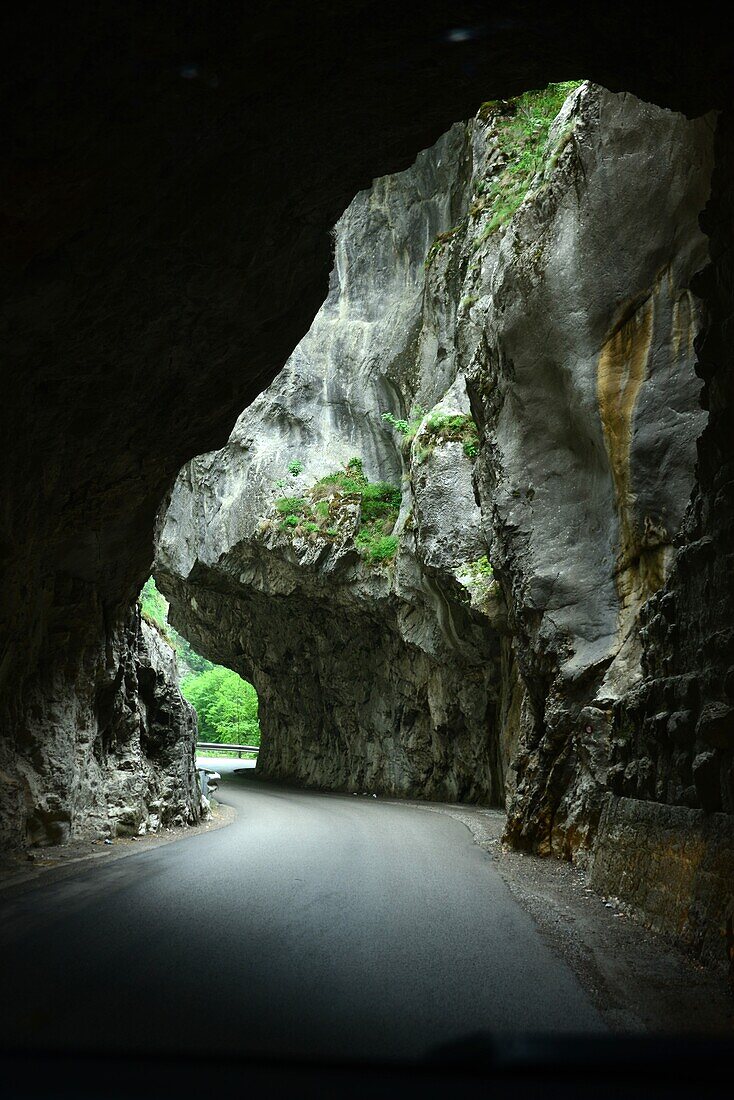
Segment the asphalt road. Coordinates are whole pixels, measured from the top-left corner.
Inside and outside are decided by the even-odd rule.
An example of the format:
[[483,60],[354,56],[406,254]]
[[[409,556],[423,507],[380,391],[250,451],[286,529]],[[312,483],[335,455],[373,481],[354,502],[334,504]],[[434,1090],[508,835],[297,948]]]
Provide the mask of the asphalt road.
[[468,829],[445,814],[364,797],[323,795],[272,788],[246,777],[226,777],[217,796],[238,809],[235,824],[63,877],[0,893],[0,945],[3,982],[3,1036],[7,1045],[132,1049],[234,1051],[331,1057],[416,1057],[479,1032],[583,1032],[604,1030],[602,1022],[571,970],[551,952],[529,916],[513,900],[489,857],[473,843]]

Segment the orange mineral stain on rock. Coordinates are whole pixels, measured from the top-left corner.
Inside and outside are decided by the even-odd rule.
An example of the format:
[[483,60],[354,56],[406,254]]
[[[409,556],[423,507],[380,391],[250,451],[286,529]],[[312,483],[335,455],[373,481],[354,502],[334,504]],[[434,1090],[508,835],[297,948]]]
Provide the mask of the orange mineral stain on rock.
[[[642,385],[649,373],[648,366],[654,333],[656,289],[636,308],[631,306],[624,320],[614,328],[601,350],[597,373],[597,391],[599,410],[614,488],[620,533],[620,543],[617,560],[616,581],[622,609],[634,613],[642,601],[661,586],[664,581],[667,533],[651,527],[648,521],[640,530],[635,518],[635,497],[632,489],[631,452],[634,410]],[[681,332],[674,336],[677,342],[688,337]]]
[[597,389],[599,409],[614,487],[621,534],[620,563],[623,567],[637,543],[634,519],[634,500],[632,495],[630,460],[632,436],[632,421],[635,405],[646,374],[654,326],[654,299],[652,295],[615,329],[602,347],[597,370]]

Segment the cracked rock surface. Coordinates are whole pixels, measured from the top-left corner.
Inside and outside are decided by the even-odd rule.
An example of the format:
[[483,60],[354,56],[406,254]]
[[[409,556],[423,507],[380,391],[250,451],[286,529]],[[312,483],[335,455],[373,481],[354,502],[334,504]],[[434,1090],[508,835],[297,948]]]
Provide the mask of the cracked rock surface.
[[[164,826],[196,824],[204,812],[195,765],[196,714],[178,689],[175,653],[155,629],[142,619],[136,606],[122,629],[115,632],[108,644],[103,669],[98,667],[96,646],[91,643],[85,659],[88,676],[83,690],[72,695],[60,674],[52,683],[40,685],[39,702],[48,736],[40,743],[29,731],[13,763],[14,772],[3,775],[6,793],[0,812],[0,833],[12,843],[19,821],[25,820],[25,839],[34,845],[58,844],[83,838],[141,835]],[[48,707],[47,698],[56,699],[55,707]]]

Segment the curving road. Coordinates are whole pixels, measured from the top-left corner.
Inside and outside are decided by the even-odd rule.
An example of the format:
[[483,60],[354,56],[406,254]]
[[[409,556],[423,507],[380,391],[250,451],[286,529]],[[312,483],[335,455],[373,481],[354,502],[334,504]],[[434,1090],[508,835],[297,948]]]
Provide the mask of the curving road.
[[251,779],[225,776],[217,796],[237,809],[235,824],[109,863],[1,895],[0,944],[6,1002],[5,1041],[10,1045],[219,1050],[318,1056],[420,1057],[440,1045],[483,1031],[601,1031],[604,1026],[573,974],[549,949],[531,920],[511,897],[490,858],[473,843],[468,829],[445,814],[370,798],[299,792],[267,786]]

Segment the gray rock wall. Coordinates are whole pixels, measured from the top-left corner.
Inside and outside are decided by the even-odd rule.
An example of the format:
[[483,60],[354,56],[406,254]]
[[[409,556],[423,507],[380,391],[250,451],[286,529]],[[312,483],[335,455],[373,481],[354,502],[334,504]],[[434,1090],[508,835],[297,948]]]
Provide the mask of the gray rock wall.
[[[474,413],[485,432],[476,477],[491,559],[505,591],[525,696],[506,837],[515,845],[591,862],[594,885],[629,902],[647,924],[672,935],[701,958],[724,960],[726,920],[732,918],[731,815],[734,808],[734,708],[732,630],[732,388],[726,368],[730,327],[732,130],[730,116],[689,121],[632,99],[591,88],[572,95],[553,130],[548,158],[553,167],[461,288],[464,302],[471,302],[463,340],[475,325],[482,330],[467,370]],[[460,270],[469,237],[482,228],[470,226],[438,261]],[[715,129],[717,170],[712,179]]]
[[[701,220],[710,240],[710,262],[695,281],[695,290],[707,301],[708,323],[703,340],[699,341],[696,367],[703,384],[701,403],[709,415],[697,447],[697,483],[684,522],[681,543],[663,588],[642,608],[641,623],[643,681],[614,705],[608,804],[600,823],[593,874],[600,885],[638,905],[646,919],[679,936],[696,954],[707,959],[724,957],[726,921],[734,916],[731,824],[734,805],[734,489],[731,442],[734,437],[734,394],[730,365],[731,301],[734,211],[734,119],[729,112],[719,116],[716,132],[716,162],[711,195]],[[669,844],[673,853],[669,858],[661,838]],[[734,960],[729,977],[734,984]]]
[[[381,680],[363,656],[349,668],[348,648],[371,630],[353,626],[364,612],[383,623],[390,667],[396,669],[393,640],[452,667],[468,661],[475,640],[452,622],[466,619],[467,595],[460,569],[488,552],[510,608],[493,608],[481,661],[493,650],[492,752],[505,764],[477,787],[498,801],[497,780],[512,778],[511,836],[519,843],[567,854],[591,843],[605,783],[612,704],[642,677],[635,616],[644,600],[662,584],[694,478],[695,440],[706,416],[698,406],[693,346],[701,311],[688,286],[706,260],[706,243],[696,221],[708,193],[712,157],[711,120],[691,121],[586,84],[569,98],[556,122],[532,195],[505,227],[487,232],[490,216],[476,196],[507,167],[496,137],[502,109],[484,111],[467,127],[457,126],[410,170],[358,196],[338,225],[330,297],[275,384],[242,415],[226,449],[193,461],[179,479],[162,529],[157,568],[179,626],[209,653],[246,671],[262,691],[265,736],[262,769],[325,784],[358,784],[360,737],[376,760],[403,758],[388,729],[398,713],[389,706],[376,734],[366,709],[348,719],[331,697]],[[396,534],[401,538],[395,569],[366,567],[354,552],[354,523],[337,546],[301,528],[293,541],[271,510],[277,495],[299,494],[358,453],[372,479],[406,477]],[[484,437],[475,477],[460,443],[430,433],[431,414],[467,413],[466,376]],[[385,406],[405,417],[415,404],[428,411],[409,449],[400,451],[379,417]],[[204,588],[219,584],[239,601],[227,629],[240,639],[227,644],[220,628],[224,607],[208,612]],[[269,652],[284,628],[300,651],[269,662],[266,678],[257,646]],[[379,780],[385,789],[438,790],[422,765],[410,781]],[[411,708],[436,724],[413,679],[416,657],[410,657]],[[345,624],[323,643],[330,608],[347,611]],[[262,597],[275,594],[290,602],[281,623]],[[288,667],[299,668],[300,689],[288,703]],[[198,615],[193,613],[185,590],[196,578]],[[508,629],[514,634],[514,654],[502,663]],[[292,480],[285,471],[295,458],[305,469]],[[519,756],[512,752],[521,724],[525,732]],[[298,703],[313,689],[318,695],[299,712]],[[421,263],[437,233],[427,272]],[[392,767],[374,763],[368,775]],[[340,735],[350,747],[335,751]]]
[[[460,123],[405,173],[379,180],[354,200],[336,228],[334,266],[329,295],[309,332],[272,386],[241,416],[226,448],[189,463],[176,484],[160,533],[155,573],[171,604],[171,621],[205,654],[242,672],[258,689],[263,742],[257,768],[265,774],[326,787],[503,804],[516,681],[500,594],[464,570],[487,551],[472,487],[472,461],[458,440],[439,439],[422,427],[411,451],[382,419],[384,410],[405,416],[413,405],[467,418],[469,402],[453,356],[425,352],[444,328],[453,328],[454,303],[443,294],[441,308],[424,316],[425,258],[436,235],[448,229],[465,210],[471,162],[470,130]],[[319,479],[340,469],[358,455],[370,480],[391,482],[403,497],[394,533],[400,540],[396,560],[369,563],[356,548],[361,503],[347,494],[329,498],[334,535],[300,526],[291,534],[273,507],[278,498],[312,493]],[[297,460],[304,468],[291,476],[287,464]]]
[[[58,666],[48,680],[39,683],[37,698],[26,725],[18,724],[16,753],[5,752],[0,764],[5,793],[0,810],[0,838],[4,846],[56,844],[79,838],[134,835],[168,825],[191,825],[201,818],[202,807],[195,765],[196,715],[178,691],[174,653],[154,628],[142,621],[136,606],[123,627],[110,632],[103,647],[96,636],[90,639],[72,673]],[[76,678],[79,666],[85,675]]]
[[[591,883],[601,894],[619,897],[632,906],[648,926],[675,939],[699,959],[721,967],[726,965],[726,943],[723,935],[734,908],[734,815],[718,813],[709,814],[702,810],[610,795],[605,801],[594,851],[591,873]],[[729,973],[734,990],[734,959]]]
[[664,581],[694,483],[695,445],[706,419],[698,401],[694,340],[701,327],[701,308],[689,285],[707,259],[707,244],[697,220],[709,193],[713,152],[711,119],[691,121],[628,97],[585,85],[568,100],[551,134],[547,174],[487,252],[464,292],[479,296],[472,312],[481,316],[483,345],[471,365],[472,403],[485,435],[477,476],[490,554],[511,605],[517,653],[529,697],[528,722],[518,758],[519,786],[510,809],[508,835],[517,843],[567,856],[592,842],[605,783],[612,707],[643,675],[637,617],[641,605]]

